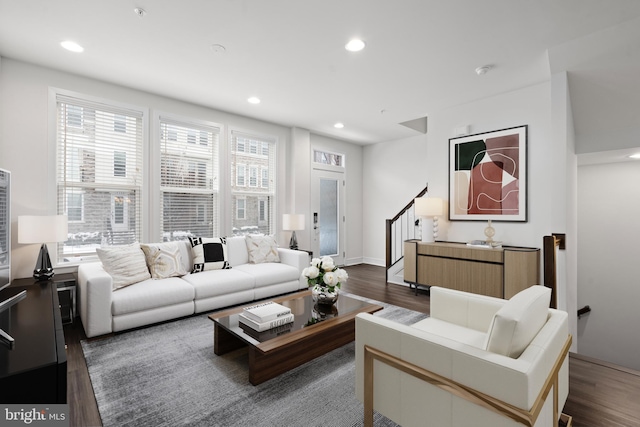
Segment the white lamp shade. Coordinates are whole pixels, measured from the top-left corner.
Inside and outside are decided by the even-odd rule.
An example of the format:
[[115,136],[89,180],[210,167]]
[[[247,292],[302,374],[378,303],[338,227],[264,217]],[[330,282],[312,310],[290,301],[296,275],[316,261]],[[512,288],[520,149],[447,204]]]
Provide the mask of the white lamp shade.
[[18,243],[24,244],[47,243],[63,242],[67,240],[68,236],[68,223],[66,215],[56,215],[52,216],[18,216]]
[[305,230],[305,214],[283,214],[283,230],[288,231]]
[[444,203],[443,199],[439,198],[425,197],[415,198],[415,215],[421,217],[432,217],[439,216],[443,215],[444,207]]

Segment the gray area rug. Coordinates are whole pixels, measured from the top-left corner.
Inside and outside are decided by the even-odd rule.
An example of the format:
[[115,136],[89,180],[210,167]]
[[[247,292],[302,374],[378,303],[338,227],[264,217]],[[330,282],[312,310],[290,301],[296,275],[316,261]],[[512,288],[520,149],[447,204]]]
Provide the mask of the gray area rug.
[[[333,426],[338,427],[363,426],[363,406],[355,396],[355,344],[351,343],[258,386],[252,386],[248,381],[248,355],[245,348],[220,356],[213,354],[213,323],[205,314],[192,317],[119,334],[101,340],[83,341],[82,345],[102,421],[104,426],[252,426]],[[415,323],[428,315],[384,303],[373,301],[385,307],[375,315],[407,324]],[[376,413],[375,426],[396,426],[396,424]]]

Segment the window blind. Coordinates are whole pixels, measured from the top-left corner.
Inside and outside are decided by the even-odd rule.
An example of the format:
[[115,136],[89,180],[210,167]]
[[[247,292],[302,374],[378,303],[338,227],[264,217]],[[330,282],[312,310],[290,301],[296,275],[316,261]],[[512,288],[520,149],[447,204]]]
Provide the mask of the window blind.
[[10,237],[10,175],[8,171],[0,170],[0,288],[1,288],[10,281],[10,247],[11,246]]
[[219,235],[219,164],[218,160],[219,144],[219,129],[215,127],[184,122],[172,118],[160,117],[161,169],[161,225],[160,236],[163,241],[183,240],[190,236],[214,237]]
[[95,249],[101,245],[118,245],[141,241],[141,190],[143,183],[143,130],[142,126],[143,112],[69,96],[56,94],[57,189],[58,213],[67,215],[69,223],[69,239],[58,247],[58,259],[64,262],[76,260],[86,256],[95,255]]
[[277,144],[272,138],[259,136],[255,136],[240,132],[231,131],[230,147],[231,159],[230,163],[231,183],[231,208],[233,235],[240,235],[254,233],[273,234],[276,230],[275,216],[276,183],[276,152]]

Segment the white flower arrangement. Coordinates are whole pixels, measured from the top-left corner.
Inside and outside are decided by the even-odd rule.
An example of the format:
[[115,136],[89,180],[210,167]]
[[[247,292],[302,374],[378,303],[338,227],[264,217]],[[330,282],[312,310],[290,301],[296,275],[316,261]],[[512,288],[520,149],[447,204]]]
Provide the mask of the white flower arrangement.
[[303,270],[302,275],[306,277],[309,287],[316,287],[333,294],[336,293],[336,288],[339,289],[344,282],[348,279],[348,274],[344,269],[336,267],[332,258],[328,256],[325,256],[321,258],[313,258],[309,266]]

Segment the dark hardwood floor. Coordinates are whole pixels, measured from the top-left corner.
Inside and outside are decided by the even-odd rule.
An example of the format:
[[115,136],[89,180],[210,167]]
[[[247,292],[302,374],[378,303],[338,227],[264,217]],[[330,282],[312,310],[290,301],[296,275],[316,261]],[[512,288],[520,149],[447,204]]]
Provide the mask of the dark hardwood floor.
[[[640,426],[640,372],[620,367],[571,353],[570,358],[570,395],[563,411],[572,416],[575,427],[629,427]],[[68,402],[70,406],[70,426],[88,427],[101,426],[101,422],[81,347],[80,341],[86,338],[79,319],[74,324],[65,326],[65,336],[68,347]],[[420,290],[417,295],[407,287],[385,283],[385,275],[384,268],[363,264],[346,268],[350,278],[342,289],[347,292],[429,314],[429,297],[427,291]]]

